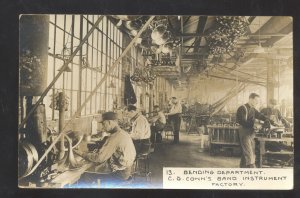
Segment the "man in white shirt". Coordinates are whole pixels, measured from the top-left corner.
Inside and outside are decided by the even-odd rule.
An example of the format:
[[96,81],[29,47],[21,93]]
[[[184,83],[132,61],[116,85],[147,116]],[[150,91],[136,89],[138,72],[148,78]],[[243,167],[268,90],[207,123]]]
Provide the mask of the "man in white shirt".
[[147,148],[143,146],[150,144],[150,136],[151,134],[150,125],[148,121],[137,109],[134,105],[129,105],[127,109],[127,115],[130,119],[132,123],[132,128],[129,134],[133,140],[137,153],[139,153],[144,152],[143,148]]
[[169,112],[170,113],[164,114],[168,116],[168,118],[171,122],[173,126],[174,132],[174,139],[173,143],[176,144],[180,143],[179,142],[179,135],[181,120],[182,107],[180,103],[177,99],[176,97],[172,97],[171,102],[171,108]]
[[[166,122],[166,118],[164,114],[160,109],[158,105],[155,105],[154,108],[154,116],[149,119],[149,121],[151,124],[151,141],[152,143],[161,141],[162,138],[160,133],[159,132],[163,130],[165,126]],[[155,138],[156,136],[156,140]]]
[[83,152],[76,150],[74,150],[75,153],[81,156],[86,160],[94,163],[92,167],[87,171],[96,173],[105,174],[112,173],[112,176],[118,179],[127,180],[131,174],[131,169],[135,159],[136,155],[136,151],[132,140],[128,133],[119,128],[117,117],[117,114],[113,112],[107,112],[102,115],[103,130],[110,134],[106,140],[104,144],[99,151],[95,153],[87,152]]

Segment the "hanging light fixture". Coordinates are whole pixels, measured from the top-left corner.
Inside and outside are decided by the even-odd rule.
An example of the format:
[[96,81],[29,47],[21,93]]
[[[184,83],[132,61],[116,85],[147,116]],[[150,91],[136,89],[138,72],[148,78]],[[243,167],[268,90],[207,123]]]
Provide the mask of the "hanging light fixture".
[[162,38],[163,34],[167,31],[167,29],[166,25],[162,24],[161,24],[157,26],[156,26],[152,32],[151,34],[151,38],[154,40],[161,38]]

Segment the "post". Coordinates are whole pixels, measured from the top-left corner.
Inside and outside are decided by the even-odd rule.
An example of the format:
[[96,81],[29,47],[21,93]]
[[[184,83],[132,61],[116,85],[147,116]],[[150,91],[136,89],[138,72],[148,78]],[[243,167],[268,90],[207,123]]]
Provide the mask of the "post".
[[[62,133],[64,125],[65,117],[64,118],[65,114],[65,96],[64,92],[60,92],[59,95],[59,132]],[[61,159],[63,158],[65,154],[64,137],[65,136],[61,136],[60,140],[59,155],[59,159]]]
[[274,70],[273,63],[274,63],[273,59],[269,58],[268,60],[267,58],[267,65],[268,63],[267,68],[267,105],[269,105],[269,103],[270,99],[274,99],[274,88],[275,90],[274,81],[275,81],[274,76]]

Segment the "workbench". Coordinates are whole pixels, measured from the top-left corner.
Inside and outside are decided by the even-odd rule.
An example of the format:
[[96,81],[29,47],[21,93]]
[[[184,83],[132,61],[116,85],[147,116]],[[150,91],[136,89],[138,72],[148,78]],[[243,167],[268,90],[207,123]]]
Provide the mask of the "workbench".
[[234,149],[240,149],[240,146],[238,132],[239,127],[234,125],[224,125],[221,124],[217,125],[207,125],[208,132],[209,136],[209,149],[211,154],[215,154],[217,150],[227,149],[228,150],[232,153]]
[[266,146],[266,142],[282,142],[286,144],[290,143],[292,147],[293,145],[293,138],[273,138],[259,137],[255,137],[256,147],[256,164],[258,168],[262,168],[264,165],[264,159],[266,156],[267,155],[274,155],[272,156],[279,155],[284,155],[288,156],[288,160],[280,165],[281,167],[288,166],[292,161],[294,157],[294,152],[290,151],[279,151],[277,152],[267,151],[265,147]]

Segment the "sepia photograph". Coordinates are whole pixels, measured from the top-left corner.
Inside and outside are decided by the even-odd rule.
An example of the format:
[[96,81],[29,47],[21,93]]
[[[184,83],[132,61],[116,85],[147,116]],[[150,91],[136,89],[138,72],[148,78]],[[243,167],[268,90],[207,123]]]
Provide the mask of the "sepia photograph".
[[19,77],[18,124],[18,188],[68,188],[185,189],[293,189],[294,152],[293,49],[293,16],[232,16],[194,15],[121,15],[49,14],[24,14],[19,16]]

